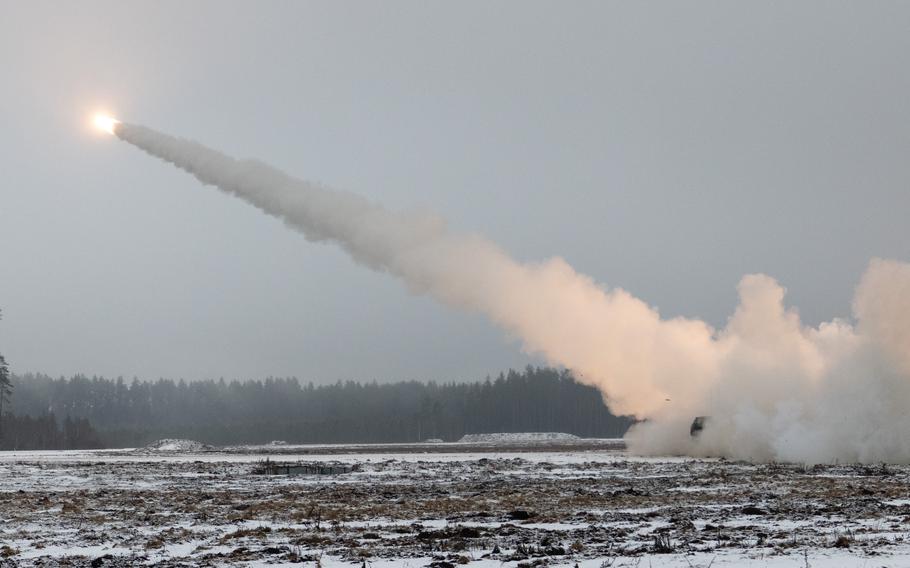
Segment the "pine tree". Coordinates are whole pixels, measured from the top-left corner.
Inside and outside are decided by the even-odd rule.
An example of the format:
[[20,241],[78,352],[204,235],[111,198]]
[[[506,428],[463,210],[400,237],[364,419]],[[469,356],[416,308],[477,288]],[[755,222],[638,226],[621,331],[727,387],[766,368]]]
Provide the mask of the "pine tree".
[[13,390],[13,386],[11,380],[8,366],[2,354],[0,354],[0,441],[3,437],[2,421],[3,415],[3,403],[10,403],[10,398]]

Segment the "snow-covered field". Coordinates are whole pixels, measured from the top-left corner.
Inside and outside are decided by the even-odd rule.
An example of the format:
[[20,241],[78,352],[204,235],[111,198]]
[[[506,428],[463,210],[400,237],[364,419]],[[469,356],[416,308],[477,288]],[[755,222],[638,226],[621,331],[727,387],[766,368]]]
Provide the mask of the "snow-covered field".
[[910,566],[910,467],[758,465],[712,460],[635,458],[616,450],[547,449],[540,451],[467,451],[459,444],[427,454],[407,446],[352,453],[343,447],[281,447],[270,461],[354,464],[354,472],[332,475],[256,475],[262,449],[194,452],[175,444],[179,451],[0,452],[0,559],[7,565],[178,566],[340,565],[355,566],[576,566]]

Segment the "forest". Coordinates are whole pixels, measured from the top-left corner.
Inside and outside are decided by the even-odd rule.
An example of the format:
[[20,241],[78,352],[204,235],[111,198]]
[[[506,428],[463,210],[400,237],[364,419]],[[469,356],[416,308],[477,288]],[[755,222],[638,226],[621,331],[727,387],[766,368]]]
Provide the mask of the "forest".
[[2,430],[0,430],[0,450],[47,450],[70,449],[88,449],[105,447],[97,433],[86,418],[72,418],[67,416],[60,421],[54,413],[45,413],[39,416],[5,414],[2,419]]
[[[189,438],[216,445],[262,443],[280,439],[289,443],[355,443],[412,442],[435,438],[453,442],[467,433],[555,431],[586,437],[620,437],[632,422],[630,418],[611,415],[596,389],[576,383],[567,371],[529,367],[521,371],[512,370],[479,382],[340,382],[324,386],[289,378],[239,381],[211,380],[192,381],[161,379],[154,381],[111,379],[78,375],[64,379],[32,374],[11,377],[13,396],[4,408],[2,443],[4,449],[95,447],[139,447],[161,438]],[[39,443],[25,434],[29,427],[43,432]]]

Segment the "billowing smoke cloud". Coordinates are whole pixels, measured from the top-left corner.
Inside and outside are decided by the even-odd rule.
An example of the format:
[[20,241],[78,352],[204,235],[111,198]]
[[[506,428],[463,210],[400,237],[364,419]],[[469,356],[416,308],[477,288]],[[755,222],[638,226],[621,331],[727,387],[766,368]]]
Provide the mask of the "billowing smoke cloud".
[[[838,320],[814,328],[802,325],[796,312],[783,306],[785,290],[768,275],[748,275],[739,284],[740,304],[724,329],[716,330],[702,321],[682,318],[662,319],[655,309],[621,289],[609,289],[576,272],[560,257],[537,263],[518,263],[493,243],[479,236],[453,233],[439,217],[391,212],[355,194],[334,190],[294,178],[259,161],[237,160],[189,140],[172,137],[141,126],[122,123],[115,127],[116,136],[283,221],[313,241],[336,242],[358,262],[401,278],[414,293],[428,294],[449,305],[483,313],[512,336],[520,338],[526,350],[573,370],[579,381],[598,387],[613,412],[643,419],[626,437],[633,452],[718,455],[757,460],[910,462],[910,414],[904,409],[910,398],[910,265],[893,261],[873,260],[858,288],[854,305],[855,324]],[[696,438],[689,437],[689,425],[695,415],[711,415],[705,431]]]

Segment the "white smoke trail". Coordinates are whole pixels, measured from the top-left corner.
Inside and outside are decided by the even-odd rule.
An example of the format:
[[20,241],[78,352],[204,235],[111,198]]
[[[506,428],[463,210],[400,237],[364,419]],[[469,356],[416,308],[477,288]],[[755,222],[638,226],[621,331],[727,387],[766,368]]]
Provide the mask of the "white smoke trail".
[[[724,330],[716,331],[702,321],[679,318],[663,320],[655,309],[621,289],[607,289],[575,271],[560,257],[533,264],[519,264],[494,244],[478,236],[451,233],[440,217],[395,213],[354,194],[334,190],[296,179],[261,162],[235,159],[189,140],[172,137],[142,126],[120,123],[114,129],[119,138],[194,175],[197,179],[244,200],[302,232],[311,241],[335,241],[362,265],[400,277],[413,292],[428,294],[452,306],[483,312],[500,327],[523,341],[525,350],[572,369],[579,381],[598,387],[612,411],[644,419],[626,436],[633,452],[728,456],[757,460],[910,462],[910,415],[902,410],[910,398],[910,265],[893,261],[873,260],[859,287],[854,306],[857,325],[838,320],[813,328],[802,326],[797,313],[783,306],[784,289],[766,275],[745,276],[739,286],[740,304]],[[698,439],[689,437],[688,426],[694,415],[711,415],[709,425]]]

